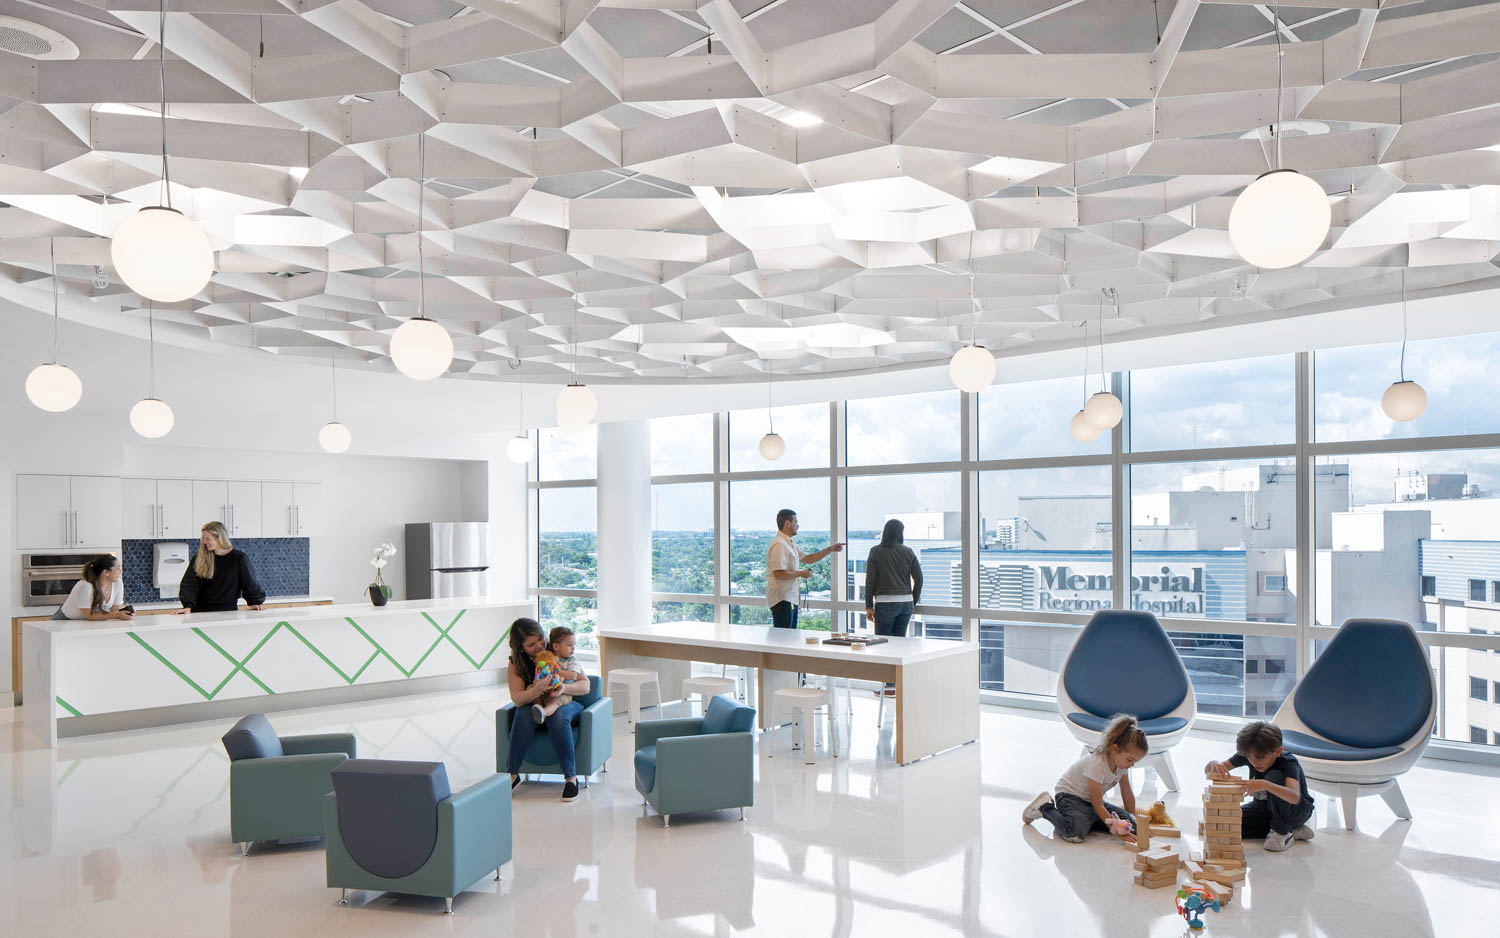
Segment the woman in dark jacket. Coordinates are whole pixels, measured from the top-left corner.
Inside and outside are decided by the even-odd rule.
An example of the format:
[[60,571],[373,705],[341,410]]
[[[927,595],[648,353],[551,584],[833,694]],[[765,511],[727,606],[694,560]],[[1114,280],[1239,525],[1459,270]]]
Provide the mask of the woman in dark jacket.
[[[865,581],[866,617],[874,623],[875,634],[883,636],[905,637],[915,606],[919,601],[923,582],[919,562],[914,552],[904,545],[904,524],[893,517],[885,523],[880,544],[871,548],[866,562]],[[887,684],[884,693],[894,697],[894,684]]]
[[179,598],[184,607],[179,613],[236,611],[239,599],[243,596],[250,610],[262,610],[266,595],[255,579],[250,561],[242,551],[233,548],[226,529],[220,522],[212,521],[202,526],[200,544],[191,566],[184,575],[180,583]]

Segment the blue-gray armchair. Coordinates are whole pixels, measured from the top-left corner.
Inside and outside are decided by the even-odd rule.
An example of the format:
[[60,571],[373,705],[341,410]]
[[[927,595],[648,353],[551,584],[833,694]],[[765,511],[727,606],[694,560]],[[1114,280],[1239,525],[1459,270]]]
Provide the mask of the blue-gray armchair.
[[252,714],[241,719],[221,738],[230,759],[230,809],[231,839],[240,844],[244,856],[253,842],[320,837],[324,835],[323,796],[332,790],[331,770],[357,753],[353,734],[324,734],[278,737],[263,714]]
[[739,808],[743,820],[745,807],[753,805],[753,742],[754,708],[738,705],[725,696],[714,696],[702,718],[641,721],[636,724],[634,766],[636,787],[645,801],[663,815],[664,825],[669,827],[671,814]]
[[[573,699],[584,708],[573,721],[576,766],[579,776],[586,778],[605,768],[607,760],[612,756],[612,699],[602,695],[603,684],[601,677],[589,675],[590,691]],[[559,760],[547,735],[539,731],[521,767],[521,774],[555,774],[560,772]],[[496,771],[504,774],[512,721],[516,711],[513,703],[508,703],[496,712]]]
[[512,856],[512,823],[509,779],[497,774],[452,795],[443,763],[356,759],[346,761],[333,772],[333,791],[323,799],[327,831],[326,868],[327,887],[341,889],[341,903],[347,903],[348,889],[367,889],[445,898],[446,912],[452,912],[453,898],[492,870],[498,881],[501,868]]

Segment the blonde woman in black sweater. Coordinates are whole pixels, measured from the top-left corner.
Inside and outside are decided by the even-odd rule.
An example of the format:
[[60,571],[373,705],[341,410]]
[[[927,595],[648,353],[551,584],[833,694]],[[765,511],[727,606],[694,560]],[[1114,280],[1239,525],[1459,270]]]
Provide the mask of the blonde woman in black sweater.
[[234,548],[225,528],[219,521],[212,521],[202,526],[200,544],[192,565],[182,578],[179,591],[179,599],[184,608],[177,613],[235,611],[240,597],[244,597],[249,610],[264,609],[265,593],[256,580],[249,560],[243,552]]

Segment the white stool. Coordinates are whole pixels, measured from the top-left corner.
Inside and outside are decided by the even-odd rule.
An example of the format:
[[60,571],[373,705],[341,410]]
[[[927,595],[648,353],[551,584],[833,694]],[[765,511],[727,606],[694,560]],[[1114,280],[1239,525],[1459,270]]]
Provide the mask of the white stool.
[[712,696],[727,695],[733,700],[738,690],[738,681],[729,678],[706,676],[685,679],[682,684],[682,694],[680,716],[689,716],[690,697],[696,694],[700,697],[700,715],[705,714]]
[[656,685],[659,707],[661,700],[661,685],[656,671],[642,668],[617,668],[609,671],[606,678],[606,695],[615,687],[620,686],[629,688],[630,708],[628,712],[628,719],[632,727],[638,722],[642,692],[645,686],[651,684]]
[[[833,691],[828,689],[806,687],[781,688],[774,692],[772,706],[772,725],[775,726],[777,710],[782,708],[801,714],[792,718],[796,726],[795,732],[799,731],[805,764],[814,764],[813,747],[816,741],[816,712],[819,707],[826,707],[828,727],[827,748],[835,759],[838,753],[838,740]],[[807,729],[809,722],[814,726],[813,740],[809,741]],[[774,757],[774,735],[768,750],[768,757]]]

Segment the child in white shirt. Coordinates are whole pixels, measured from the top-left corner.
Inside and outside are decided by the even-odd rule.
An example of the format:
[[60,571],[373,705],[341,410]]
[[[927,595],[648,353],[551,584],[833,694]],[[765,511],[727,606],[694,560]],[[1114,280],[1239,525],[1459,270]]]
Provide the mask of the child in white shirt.
[[[1127,771],[1148,754],[1148,743],[1134,716],[1121,714],[1112,718],[1102,732],[1100,744],[1074,763],[1058,780],[1056,796],[1048,792],[1041,793],[1026,806],[1021,817],[1028,826],[1039,817],[1051,821],[1057,836],[1070,843],[1081,843],[1088,832],[1110,830],[1106,822],[1112,817],[1127,821],[1132,831],[1135,802]],[[1118,785],[1124,808],[1104,801],[1104,796]],[[1134,843],[1134,836],[1121,827],[1116,836],[1127,842]]]

